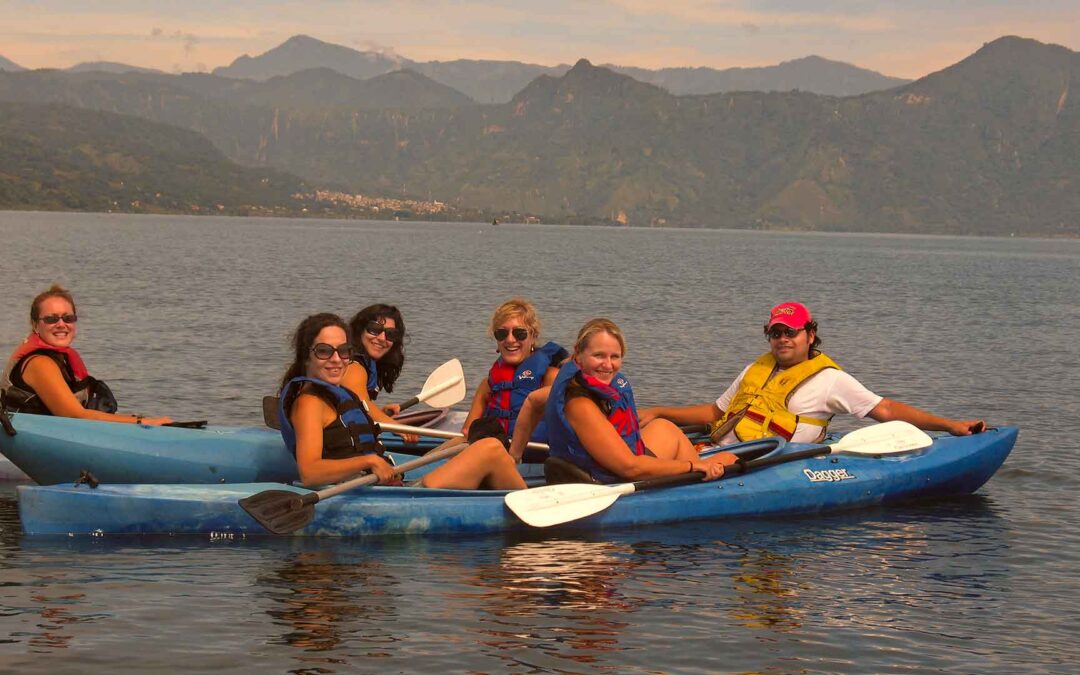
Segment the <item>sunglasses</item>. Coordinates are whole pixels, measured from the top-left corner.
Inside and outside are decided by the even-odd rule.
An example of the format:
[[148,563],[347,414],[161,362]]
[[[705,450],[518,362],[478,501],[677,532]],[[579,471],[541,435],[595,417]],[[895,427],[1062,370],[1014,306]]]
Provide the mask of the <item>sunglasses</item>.
[[387,340],[393,342],[399,341],[402,336],[402,331],[397,328],[388,328],[376,321],[370,321],[365,327],[365,332],[374,337],[384,334]]
[[38,319],[48,325],[52,325],[56,324],[62,320],[64,322],[68,324],[73,324],[77,322],[77,315],[73,313],[65,314],[60,315],[56,314],[46,315]]
[[805,328],[777,327],[773,327],[765,331],[766,336],[771,340],[779,339],[781,337],[794,338],[801,331],[805,330]]
[[516,327],[512,329],[502,328],[494,329],[493,335],[496,340],[500,342],[504,341],[512,334],[517,341],[523,341],[528,338],[529,332],[527,328],[520,327]]
[[314,345],[311,351],[316,358],[323,361],[331,359],[336,351],[342,361],[349,361],[353,353],[353,348],[351,344],[343,344],[335,348],[327,343],[319,343]]

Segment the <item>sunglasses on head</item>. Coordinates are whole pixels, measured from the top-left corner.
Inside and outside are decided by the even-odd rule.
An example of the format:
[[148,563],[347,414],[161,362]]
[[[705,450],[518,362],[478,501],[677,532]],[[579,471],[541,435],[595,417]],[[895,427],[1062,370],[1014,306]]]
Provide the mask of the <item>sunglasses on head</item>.
[[765,331],[766,336],[770,339],[778,339],[783,336],[790,339],[795,337],[801,331],[805,330],[805,328],[797,328],[774,326]]
[[512,328],[514,329],[500,328],[493,330],[493,335],[496,340],[500,342],[505,340],[512,334],[517,341],[523,341],[528,338],[529,332],[527,328],[519,327]]
[[77,315],[73,313],[67,314],[52,314],[41,317],[38,319],[48,325],[53,325],[61,321],[61,320],[68,324],[73,324],[77,322]]
[[392,342],[396,342],[402,337],[402,331],[397,328],[388,328],[376,321],[370,321],[365,327],[365,332],[374,337],[384,334],[387,340]]
[[341,345],[336,348],[326,343],[319,343],[314,345],[311,351],[316,358],[323,361],[331,359],[336,351],[342,361],[348,361],[352,359],[353,349],[352,345],[347,343]]

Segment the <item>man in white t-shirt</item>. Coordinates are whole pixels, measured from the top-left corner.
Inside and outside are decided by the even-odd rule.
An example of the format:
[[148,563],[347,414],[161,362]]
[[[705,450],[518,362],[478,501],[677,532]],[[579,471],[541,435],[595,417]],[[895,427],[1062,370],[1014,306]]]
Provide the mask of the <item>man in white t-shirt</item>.
[[874,394],[818,350],[817,324],[806,307],[794,301],[774,306],[764,327],[771,350],[746,368],[715,402],[683,407],[657,407],[641,410],[639,418],[642,428],[655,418],[666,418],[678,424],[712,424],[713,439],[722,445],[771,436],[782,436],[793,442],[814,442],[823,437],[829,420],[837,413],[848,413],[860,418],[869,417],[879,422],[903,420],[927,430],[946,431],[954,435],[970,435],[984,430],[986,426],[982,420],[955,420],[937,416],[909,405]]

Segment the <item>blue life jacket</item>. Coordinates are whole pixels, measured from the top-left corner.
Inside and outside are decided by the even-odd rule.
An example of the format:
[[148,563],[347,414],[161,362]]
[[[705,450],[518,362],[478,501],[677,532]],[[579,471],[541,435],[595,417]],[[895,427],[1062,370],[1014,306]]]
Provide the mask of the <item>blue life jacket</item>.
[[[483,415],[498,418],[508,435],[512,436],[516,425],[516,420],[525,400],[531,392],[541,387],[548,368],[567,358],[568,354],[566,350],[555,342],[550,342],[535,350],[515,368],[513,375],[507,379],[499,371],[506,373],[507,368],[498,368],[502,363],[501,356],[489,370],[488,382],[491,392]],[[531,440],[545,443],[547,435],[545,424],[541,422],[533,432]],[[509,407],[504,407],[503,397],[496,394],[509,390]]]
[[594,379],[584,376],[575,362],[570,362],[562,367],[551,389],[544,415],[548,428],[550,455],[564,459],[587,471],[597,482],[608,483],[622,482],[621,478],[604,469],[588,452],[571,426],[565,414],[567,388],[573,380],[586,388],[594,398],[611,406],[607,417],[626,444],[628,451],[636,455],[644,455],[646,449],[640,433],[635,401],[630,383],[620,372],[615,375],[610,385],[605,385]]
[[377,362],[365,353],[362,347],[354,360],[360,364],[367,371],[367,392],[370,400],[374,401],[377,397],[380,391],[378,380]]
[[282,436],[287,447],[296,456],[296,434],[285,407],[290,390],[307,382],[330,393],[336,401],[335,409],[338,416],[334,422],[323,429],[323,459],[342,459],[365,454],[382,454],[384,449],[378,439],[379,428],[369,415],[365,403],[347,389],[315,378],[297,377],[289,381],[281,391],[278,404],[278,414]]

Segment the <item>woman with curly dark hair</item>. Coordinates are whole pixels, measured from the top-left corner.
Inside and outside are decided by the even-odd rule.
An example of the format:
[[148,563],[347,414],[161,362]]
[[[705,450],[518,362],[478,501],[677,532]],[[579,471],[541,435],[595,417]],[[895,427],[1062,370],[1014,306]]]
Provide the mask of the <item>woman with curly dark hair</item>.
[[[368,403],[372,417],[376,422],[393,423],[393,417],[401,410],[397,404],[387,404],[380,409],[373,403],[381,391],[392,392],[405,360],[404,342],[405,334],[405,323],[400,311],[396,306],[385,304],[374,304],[360,310],[349,323],[354,349],[353,361],[346,370],[343,385]],[[408,443],[415,443],[420,439],[412,434],[399,434]]]

